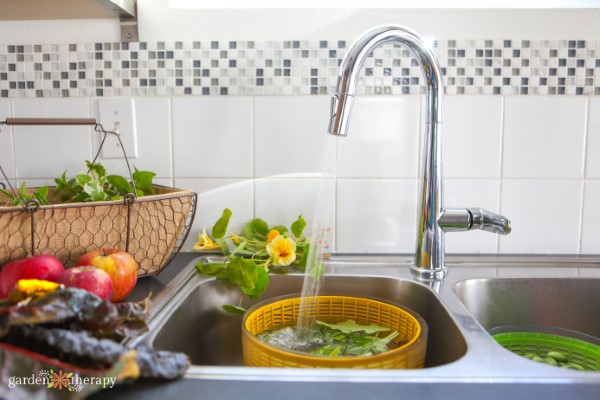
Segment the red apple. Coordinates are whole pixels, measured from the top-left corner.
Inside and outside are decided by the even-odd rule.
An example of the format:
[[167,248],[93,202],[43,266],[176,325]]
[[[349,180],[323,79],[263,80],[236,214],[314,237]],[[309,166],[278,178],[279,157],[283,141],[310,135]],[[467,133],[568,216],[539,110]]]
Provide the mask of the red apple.
[[113,292],[112,301],[115,302],[122,300],[133,290],[137,281],[137,276],[138,264],[130,254],[124,251],[117,249],[101,249],[87,253],[78,259],[75,266],[94,266],[102,269],[107,272],[111,279],[113,284]]
[[92,266],[79,266],[74,268],[66,269],[59,277],[57,282],[69,287],[80,288],[95,294],[104,300],[111,300],[113,295],[113,284],[111,278],[105,270]]
[[0,298],[6,298],[17,281],[21,279],[31,279],[46,280],[56,282],[61,273],[65,270],[61,261],[53,255],[47,254],[41,254],[25,258],[12,261],[6,264],[0,272]]

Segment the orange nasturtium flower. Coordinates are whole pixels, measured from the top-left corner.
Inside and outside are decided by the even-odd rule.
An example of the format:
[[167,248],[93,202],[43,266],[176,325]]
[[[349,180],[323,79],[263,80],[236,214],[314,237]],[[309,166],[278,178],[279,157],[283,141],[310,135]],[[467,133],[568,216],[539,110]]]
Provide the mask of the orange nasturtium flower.
[[276,237],[280,235],[280,233],[278,230],[274,229],[272,229],[268,234],[267,239],[267,243],[271,243]]
[[198,242],[194,245],[193,249],[196,250],[209,250],[217,248],[219,248],[219,245],[215,244],[212,239],[208,236],[205,229],[204,229],[202,233],[198,234]]
[[281,235],[278,235],[272,239],[272,240],[266,247],[267,252],[275,266],[286,266],[291,264],[296,258],[296,244],[293,239],[285,237]]

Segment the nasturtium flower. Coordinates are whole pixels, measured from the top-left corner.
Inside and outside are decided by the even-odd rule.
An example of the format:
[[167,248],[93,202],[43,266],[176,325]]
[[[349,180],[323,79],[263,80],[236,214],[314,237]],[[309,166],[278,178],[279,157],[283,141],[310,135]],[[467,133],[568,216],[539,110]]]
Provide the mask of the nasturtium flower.
[[219,248],[219,245],[215,244],[212,239],[208,236],[205,229],[204,229],[202,233],[198,234],[198,242],[194,245],[193,249],[196,250],[209,250],[217,248]]
[[278,230],[274,229],[272,229],[268,234],[267,239],[267,243],[271,243],[276,237],[280,235],[280,233]]
[[268,254],[271,258],[272,262],[274,266],[286,266],[291,264],[296,258],[296,244],[294,240],[290,238],[287,238],[281,235],[277,235],[277,236],[273,238],[266,248]]
[[238,244],[240,243],[240,239],[236,234],[232,233],[231,235],[231,239],[233,243],[237,245]]

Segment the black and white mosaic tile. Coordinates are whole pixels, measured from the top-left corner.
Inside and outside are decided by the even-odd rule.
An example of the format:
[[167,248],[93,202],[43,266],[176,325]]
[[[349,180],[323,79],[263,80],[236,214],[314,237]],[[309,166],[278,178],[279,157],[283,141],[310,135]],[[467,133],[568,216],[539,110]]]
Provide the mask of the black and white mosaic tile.
[[[337,80],[338,67],[350,43],[346,41],[317,40],[313,41],[203,41],[65,44],[43,45],[0,45],[0,98],[40,97],[49,98],[64,97],[161,96],[207,95],[304,95],[333,93]],[[503,95],[600,95],[600,41],[578,40],[445,40],[432,43],[444,73],[446,94]],[[387,45],[376,49],[363,65],[359,85],[359,94],[418,94],[424,91],[421,70],[406,48]]]

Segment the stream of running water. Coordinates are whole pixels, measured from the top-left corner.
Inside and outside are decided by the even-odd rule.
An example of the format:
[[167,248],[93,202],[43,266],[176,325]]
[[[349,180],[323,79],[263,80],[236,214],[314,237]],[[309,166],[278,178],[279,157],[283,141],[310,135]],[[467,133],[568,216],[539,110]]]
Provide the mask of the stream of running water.
[[302,341],[303,332],[312,327],[315,323],[317,313],[316,306],[316,298],[321,292],[325,260],[331,251],[330,247],[334,233],[335,219],[334,215],[336,198],[336,181],[341,150],[341,144],[344,138],[334,135],[328,135],[328,140],[322,176],[310,235],[310,246],[300,303],[299,317],[296,325],[295,336],[298,341]]

